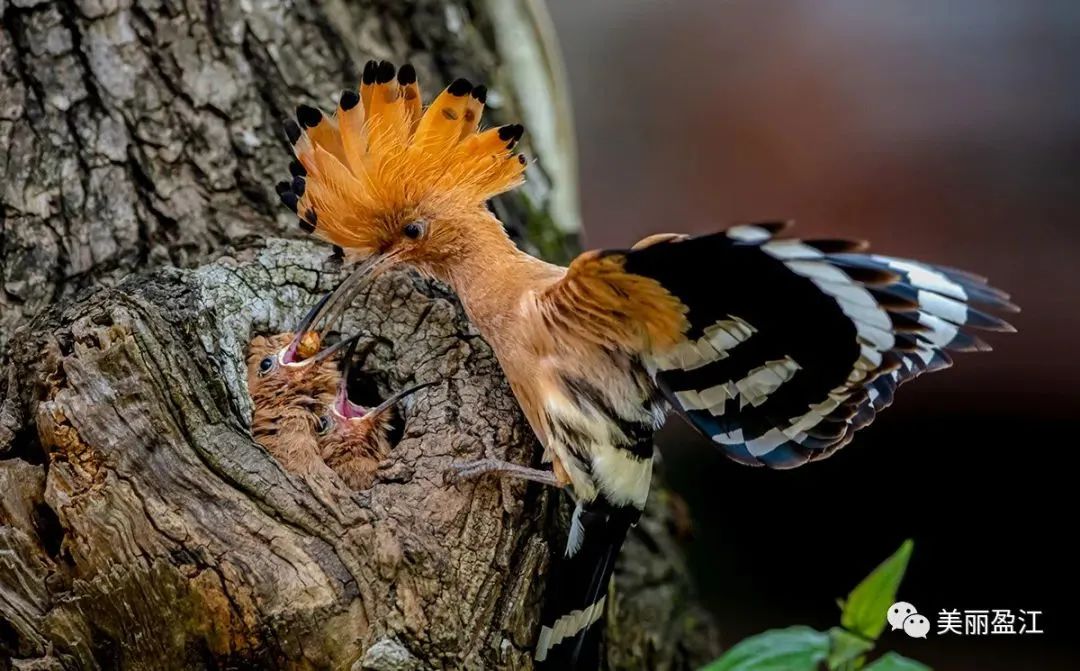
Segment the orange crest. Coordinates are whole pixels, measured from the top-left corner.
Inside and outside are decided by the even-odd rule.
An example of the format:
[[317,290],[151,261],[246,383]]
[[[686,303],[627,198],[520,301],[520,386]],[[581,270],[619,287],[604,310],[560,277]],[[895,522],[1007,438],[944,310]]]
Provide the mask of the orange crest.
[[486,200],[518,185],[523,179],[526,157],[512,152],[524,129],[516,124],[478,131],[487,89],[458,78],[423,111],[414,67],[406,64],[397,73],[391,63],[370,61],[365,68],[360,89],[344,91],[333,117],[305,104],[297,107],[298,124],[290,120],[284,125],[298,162],[292,165],[293,181],[277,186],[283,201],[301,217],[302,227],[339,246],[367,253],[385,251],[409,221],[430,218],[447,211],[460,213],[483,207]]

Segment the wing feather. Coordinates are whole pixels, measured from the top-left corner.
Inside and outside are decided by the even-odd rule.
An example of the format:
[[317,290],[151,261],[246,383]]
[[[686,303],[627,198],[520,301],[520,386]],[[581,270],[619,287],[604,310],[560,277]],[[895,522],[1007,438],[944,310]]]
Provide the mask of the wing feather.
[[735,461],[784,469],[833,454],[892,402],[897,386],[924,373],[951,366],[949,351],[984,351],[990,348],[969,330],[1012,331],[1005,321],[980,309],[1015,310],[1005,293],[986,285],[983,278],[961,271],[918,262],[860,253],[864,244],[837,240],[807,241],[774,238],[786,223],[740,225],[721,233],[697,237],[654,235],[630,249],[592,252],[577,257],[561,280],[546,289],[537,301],[553,336],[625,351],[642,362],[673,406]]

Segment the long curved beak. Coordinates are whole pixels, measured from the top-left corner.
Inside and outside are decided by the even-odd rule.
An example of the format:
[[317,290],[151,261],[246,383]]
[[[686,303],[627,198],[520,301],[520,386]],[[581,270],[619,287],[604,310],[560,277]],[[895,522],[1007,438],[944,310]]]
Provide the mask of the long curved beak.
[[336,287],[334,291],[322,297],[303,318],[294,332],[294,336],[287,347],[282,350],[279,356],[281,363],[285,365],[307,365],[324,359],[348,344],[348,340],[340,342],[307,359],[296,360],[302,344],[309,334],[317,338],[316,347],[322,342],[324,334],[331,329],[364,286],[364,280],[373,278],[393,261],[393,256],[376,254],[365,260]]
[[394,262],[395,258],[394,254],[374,254],[362,262],[336,287],[318,316],[318,321],[324,324],[323,329],[328,329],[338,322],[344,312],[350,305],[363,288],[366,281],[373,279]]

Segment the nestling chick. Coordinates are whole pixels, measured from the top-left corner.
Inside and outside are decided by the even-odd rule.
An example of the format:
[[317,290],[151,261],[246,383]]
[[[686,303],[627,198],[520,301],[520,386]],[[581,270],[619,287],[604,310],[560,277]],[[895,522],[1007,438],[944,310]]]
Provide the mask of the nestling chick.
[[370,487],[379,463],[389,455],[392,447],[390,439],[396,407],[403,399],[434,383],[420,384],[396,393],[374,408],[367,408],[351,401],[348,396],[348,387],[353,359],[354,342],[345,356],[345,363],[334,399],[326,408],[320,424],[321,430],[318,439],[318,449],[323,460],[353,489],[362,490]]
[[310,329],[327,304],[328,295],[312,308],[294,331],[268,336],[257,336],[250,342],[247,364],[247,379],[253,405],[252,434],[290,473],[309,474],[325,467],[320,459],[316,438],[323,409],[332,403],[340,376],[332,360],[332,355],[355,339],[347,340],[318,352],[319,335]]

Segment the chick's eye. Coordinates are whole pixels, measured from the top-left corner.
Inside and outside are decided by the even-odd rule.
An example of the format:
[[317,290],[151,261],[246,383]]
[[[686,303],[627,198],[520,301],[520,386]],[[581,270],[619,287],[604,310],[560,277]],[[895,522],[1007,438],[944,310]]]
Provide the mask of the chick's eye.
[[267,356],[260,361],[258,371],[261,376],[267,373],[273,368],[274,364],[273,357]]
[[414,221],[406,225],[403,230],[403,233],[406,237],[414,240],[420,238],[424,232],[424,226],[422,223]]
[[318,417],[317,430],[318,434],[322,435],[328,432],[332,426],[329,417],[325,415]]

